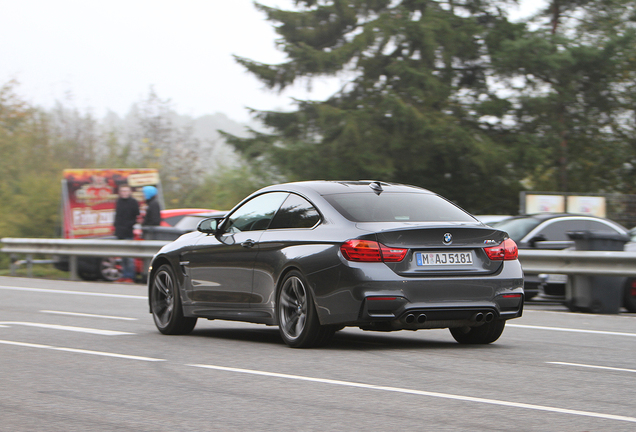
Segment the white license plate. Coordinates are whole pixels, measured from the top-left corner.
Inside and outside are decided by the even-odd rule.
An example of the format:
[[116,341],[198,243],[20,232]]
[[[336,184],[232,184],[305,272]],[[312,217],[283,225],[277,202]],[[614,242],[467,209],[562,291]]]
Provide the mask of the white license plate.
[[474,262],[472,252],[450,252],[446,253],[416,253],[417,266],[451,266],[472,265]]

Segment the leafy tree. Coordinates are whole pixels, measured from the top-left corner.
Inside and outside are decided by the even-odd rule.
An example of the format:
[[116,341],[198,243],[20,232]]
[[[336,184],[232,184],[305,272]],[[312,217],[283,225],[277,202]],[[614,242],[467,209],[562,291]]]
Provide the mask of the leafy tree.
[[105,156],[105,150],[100,144],[102,138],[98,121],[89,113],[84,113],[76,108],[70,108],[58,101],[53,109],[45,112],[48,138],[56,153],[56,159],[65,161],[68,168],[86,168],[95,167]]
[[325,101],[296,101],[296,110],[292,112],[254,111],[254,115],[269,127],[269,133],[252,131],[252,137],[245,139],[229,136],[228,141],[249,159],[278,168],[288,179],[375,179],[409,183],[429,188],[451,198],[475,213],[514,212],[520,187],[510,154],[500,133],[492,132],[473,106],[484,99],[492,99],[490,57],[491,39],[510,36],[519,27],[509,23],[501,9],[506,1],[484,0],[443,1],[437,0],[296,0],[296,11],[287,11],[255,4],[276,26],[279,46],[289,59],[280,65],[263,64],[241,57],[235,58],[270,88],[280,90],[300,80],[337,75],[347,81],[341,90]]
[[54,237],[58,215],[61,172],[61,165],[56,157],[55,150],[49,139],[46,117],[42,112],[30,106],[15,93],[17,83],[11,82],[0,86],[0,167],[0,237]]
[[139,167],[147,167],[158,168],[161,176],[163,189],[167,205],[171,207],[178,207],[182,205],[184,194],[193,187],[199,184],[205,168],[200,162],[200,141],[194,137],[191,125],[180,125],[175,123],[176,115],[169,100],[163,100],[151,89],[147,98],[134,106],[127,119],[132,123],[125,135],[122,150],[129,164]]
[[636,14],[633,0],[552,0],[528,25],[528,31],[515,34],[499,43],[492,62],[498,73],[507,77],[510,104],[506,112],[513,120],[510,125],[501,127],[514,137],[511,141],[517,149],[515,163],[527,172],[527,185],[536,190],[551,190],[584,192],[617,191],[632,193],[636,190],[635,116],[636,50]]
[[263,172],[246,164],[241,164],[240,166],[232,167],[221,167],[214,172],[204,177],[201,183],[186,191],[181,198],[183,207],[196,207],[210,208],[220,210],[228,210],[235,206],[241,200],[251,193],[278,180],[271,177],[269,173]]

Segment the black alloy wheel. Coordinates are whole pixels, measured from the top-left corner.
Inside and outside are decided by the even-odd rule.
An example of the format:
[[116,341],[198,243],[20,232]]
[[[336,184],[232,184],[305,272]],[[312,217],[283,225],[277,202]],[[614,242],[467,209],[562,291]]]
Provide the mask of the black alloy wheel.
[[277,310],[280,334],[286,344],[291,347],[304,348],[319,346],[327,344],[335,332],[334,328],[320,325],[316,310],[313,304],[311,293],[301,273],[293,271],[286,275],[278,295]]
[[456,341],[461,344],[488,344],[497,340],[501,335],[505,327],[505,320],[496,320],[491,322],[483,324],[477,327],[468,327],[450,328],[449,330]]
[[155,324],[159,331],[164,334],[170,335],[189,334],[194,328],[197,321],[197,317],[184,317],[178,290],[178,286],[172,268],[168,265],[164,263],[157,271],[153,277],[150,289],[150,300],[151,310]]

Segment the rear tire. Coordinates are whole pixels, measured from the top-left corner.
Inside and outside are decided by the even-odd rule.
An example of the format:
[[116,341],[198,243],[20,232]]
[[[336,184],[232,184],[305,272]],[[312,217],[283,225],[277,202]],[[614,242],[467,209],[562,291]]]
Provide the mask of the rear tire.
[[450,328],[449,330],[456,341],[461,344],[488,344],[497,340],[501,335],[505,327],[505,320],[497,320],[489,323],[486,323],[478,327],[470,327]]
[[100,278],[97,274],[90,272],[82,271],[78,271],[78,275],[82,280],[87,281],[96,281],[100,279]]
[[278,294],[277,303],[277,314],[279,325],[279,331],[283,340],[288,346],[296,348],[305,348],[321,346],[327,344],[335,332],[335,327],[321,326],[315,308],[312,295],[304,278],[299,271],[291,271],[284,279]]
[[197,321],[197,317],[184,317],[181,302],[178,284],[171,266],[164,264],[157,271],[153,276],[150,288],[150,300],[151,310],[156,327],[162,333],[168,335],[180,335],[190,333],[194,328]]

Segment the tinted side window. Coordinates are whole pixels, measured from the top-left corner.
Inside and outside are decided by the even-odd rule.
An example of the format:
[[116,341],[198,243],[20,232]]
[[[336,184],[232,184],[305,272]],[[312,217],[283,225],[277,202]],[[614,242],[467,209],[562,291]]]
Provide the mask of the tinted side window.
[[295,228],[310,228],[317,224],[320,220],[320,215],[313,205],[303,198],[294,194],[290,194],[274,218],[269,228],[270,229]]
[[166,218],[163,218],[162,220],[171,226],[175,226],[184,216],[185,215],[180,215],[178,216],[174,216]]
[[588,221],[588,229],[595,232],[599,232],[617,234],[620,232],[618,231],[612,227],[607,225],[604,223],[597,221]]
[[237,232],[263,230],[267,229],[274,215],[289,194],[285,192],[273,192],[257,196],[244,204],[233,212],[223,226],[224,232]]
[[571,240],[567,234],[567,232],[588,230],[587,221],[583,220],[565,220],[551,223],[540,231],[537,235],[543,235],[547,241],[567,241]]

